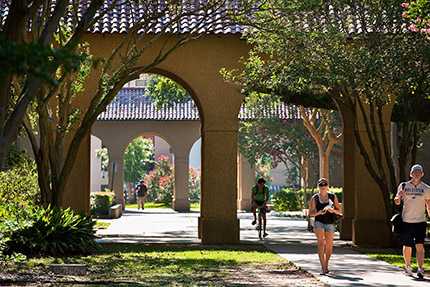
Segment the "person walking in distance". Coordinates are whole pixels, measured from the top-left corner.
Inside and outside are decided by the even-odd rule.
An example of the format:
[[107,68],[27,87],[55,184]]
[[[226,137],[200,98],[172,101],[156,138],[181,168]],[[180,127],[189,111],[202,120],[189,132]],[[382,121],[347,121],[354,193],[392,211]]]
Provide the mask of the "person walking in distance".
[[137,199],[138,211],[141,207],[142,210],[144,210],[145,198],[146,200],[147,194],[147,187],[144,182],[144,180],[141,180],[139,184],[137,185],[135,189],[137,194]]
[[403,247],[403,255],[405,266],[405,273],[410,276],[413,276],[411,265],[412,248],[415,246],[416,250],[416,258],[418,266],[417,275],[419,279],[424,279],[424,271],[423,267],[425,254],[424,249],[424,241],[426,234],[426,219],[425,210],[430,216],[430,187],[421,180],[424,174],[422,166],[418,164],[416,164],[411,167],[410,174],[411,180],[400,184],[396,195],[394,201],[397,206],[403,203],[402,216],[403,223],[401,229],[400,237]]
[[333,248],[333,237],[335,230],[336,215],[342,216],[340,206],[337,198],[335,194],[329,192],[328,180],[324,178],[318,179],[319,192],[313,195],[309,203],[309,216],[315,217],[314,225],[313,229],[317,239],[319,260],[322,268],[321,275],[329,274],[328,264],[329,266],[329,260],[332,254]]

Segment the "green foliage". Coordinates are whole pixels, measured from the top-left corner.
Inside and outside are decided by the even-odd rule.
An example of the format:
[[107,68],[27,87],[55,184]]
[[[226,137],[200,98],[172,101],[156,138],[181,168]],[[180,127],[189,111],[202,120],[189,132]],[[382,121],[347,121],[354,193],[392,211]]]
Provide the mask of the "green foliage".
[[150,80],[147,87],[149,95],[154,101],[158,109],[166,106],[170,106],[174,103],[180,103],[187,102],[193,99],[191,97],[188,93],[183,87],[174,81],[166,77],[157,75],[153,75]]
[[96,247],[95,239],[94,222],[90,217],[74,213],[71,209],[47,208],[35,207],[25,213],[25,217],[17,216],[13,219],[5,220],[0,223],[0,230],[4,238],[5,254],[21,253],[30,256],[50,255],[54,256],[58,256],[74,254],[85,254],[93,251]]
[[142,137],[138,137],[131,142],[127,148],[124,155],[124,180],[133,184],[135,184],[145,177],[154,166],[155,163],[154,158],[154,150],[153,145],[151,140]]
[[[261,114],[265,107],[271,109],[277,105],[281,100],[277,97],[262,93],[251,93],[246,99],[245,106],[257,116],[261,115],[258,119],[251,121],[241,122],[239,128],[239,147],[240,151],[248,160],[253,165],[260,167],[270,164],[270,168],[275,167],[282,162],[288,169],[286,173],[290,175],[299,173],[300,168],[301,156],[309,160],[314,158],[317,152],[316,145],[300,121],[292,120],[283,120],[276,118],[269,118],[265,117]],[[258,168],[258,173],[265,178],[268,178],[263,169]],[[293,181],[286,184],[290,185],[295,184],[297,180],[297,176]]]
[[[279,211],[299,211],[305,208],[307,208],[308,202],[311,198],[313,194],[308,190],[306,195],[303,189],[298,190],[289,188],[285,188],[273,194],[271,201],[274,206],[274,210]],[[342,202],[343,196],[342,188],[331,187],[329,192],[334,193],[337,197],[340,203]]]
[[430,34],[430,1],[426,0],[417,0],[413,1],[407,2],[402,3],[402,7],[407,10],[402,14],[403,17],[412,21],[412,23],[409,27],[410,30],[414,32],[419,32],[423,33]]
[[105,216],[109,214],[109,209],[112,205],[116,204],[115,201],[115,195],[113,192],[105,191],[103,192],[99,192],[91,193],[90,197],[91,213],[92,214],[94,215]]
[[[404,33],[399,25],[387,25],[387,23],[401,23],[401,1],[323,1],[304,8],[299,6],[291,8],[289,1],[268,0],[271,9],[264,10],[247,20],[252,28],[247,36],[248,41],[253,47],[242,71],[232,71],[226,72],[227,79],[240,84],[245,95],[257,92],[281,97],[283,101],[307,106],[336,108],[340,107],[354,119],[363,118],[366,134],[354,134],[361,154],[367,163],[366,167],[379,188],[378,192],[382,194],[387,218],[391,216],[392,202],[387,194],[395,190],[397,180],[393,161],[389,154],[389,148],[383,136],[386,132],[384,115],[388,104],[400,104],[395,102],[403,96],[407,99],[416,94],[425,99],[430,96],[430,42],[421,33]],[[365,26],[361,25],[359,34],[351,31],[351,16],[343,11],[355,11],[356,15],[365,14]],[[312,21],[321,17],[331,17],[334,21]],[[415,116],[422,105],[412,105],[415,110],[409,116]],[[385,164],[389,168],[387,173],[380,166]],[[372,143],[368,146],[362,143],[368,140]],[[331,9],[336,17],[329,16]],[[353,9],[344,9],[353,4]]]
[[[254,47],[245,65],[243,72],[226,72],[228,78],[241,83],[246,94],[258,91],[280,96],[285,100],[291,100],[296,96],[305,105],[319,106],[324,98],[328,101],[334,98],[342,104],[352,92],[354,96],[363,96],[369,101],[382,105],[392,100],[389,95],[399,96],[407,91],[411,94],[411,88],[422,82],[427,87],[428,61],[428,42],[422,36],[409,33],[400,33],[394,30],[392,34],[382,33],[369,33],[351,34],[343,28],[349,26],[348,17],[341,17],[337,20],[340,24],[329,22],[314,22],[305,30],[303,21],[297,21],[297,13],[303,13],[300,7],[293,11],[289,11],[286,1],[269,1],[276,8],[259,13],[252,21],[251,25],[256,28],[251,31],[248,40]],[[354,3],[358,12],[366,9],[368,28],[378,32],[387,29],[386,24],[380,17],[381,13],[385,14],[388,21],[400,21],[401,1],[367,1],[368,3]],[[328,3],[322,2],[312,8],[312,16],[325,15]],[[332,8],[342,10],[345,5],[352,4],[347,1],[336,1]],[[428,96],[428,88],[424,94]],[[338,94],[332,92],[338,90]]]
[[[297,174],[300,169],[300,160],[302,156],[308,159],[314,159],[317,152],[316,146],[304,127],[300,122],[292,120],[270,119],[260,119],[255,121],[241,122],[239,128],[239,148],[241,153],[247,158],[251,165],[264,166],[265,163],[270,163],[270,168],[275,167],[282,162],[288,169],[287,174]],[[266,178],[264,171],[261,175]],[[287,184],[294,184],[297,182],[291,182]]]
[[273,195],[272,200],[274,206],[274,210],[279,211],[295,211],[302,210],[304,206],[304,202],[303,193],[299,190],[283,189]]
[[105,171],[109,170],[108,169],[109,162],[108,149],[106,148],[102,148],[97,150],[96,151],[96,155],[99,160],[100,158],[101,164],[101,169]]
[[52,77],[50,71],[60,63],[65,70],[77,70],[83,60],[85,60],[87,56],[86,54],[77,54],[65,48],[53,48],[49,46],[45,46],[37,42],[33,42],[17,44],[16,42],[10,41],[0,36],[0,61],[2,68],[0,71],[0,77],[8,74],[25,75],[32,75],[40,78],[54,85],[58,84],[58,81]]
[[8,164],[11,168],[9,170],[0,172],[0,206],[7,204],[11,204],[25,208],[33,205],[39,201],[40,194],[39,190],[37,173],[36,164],[24,154],[13,149],[9,155]]
[[170,205],[172,203],[172,199],[174,186],[174,178],[173,169],[171,164],[166,156],[162,155],[157,159],[155,167],[145,178],[145,182],[148,188],[148,192],[147,201],[153,201],[159,203],[165,203]]

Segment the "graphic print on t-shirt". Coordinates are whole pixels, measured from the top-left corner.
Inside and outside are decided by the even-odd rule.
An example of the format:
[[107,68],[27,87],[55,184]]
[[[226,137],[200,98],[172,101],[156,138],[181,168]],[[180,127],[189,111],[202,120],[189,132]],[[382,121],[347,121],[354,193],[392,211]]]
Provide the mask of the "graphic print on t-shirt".
[[[403,221],[410,223],[417,223],[426,221],[425,212],[425,201],[430,199],[430,187],[422,181],[416,186],[409,181],[404,183],[404,189],[403,206],[402,215]],[[398,186],[398,195],[403,188],[403,183]]]
[[416,187],[412,186],[412,189],[410,186],[406,186],[405,188],[405,192],[407,196],[411,196],[414,200],[415,196],[424,196],[424,188],[420,187],[422,186],[420,185]]

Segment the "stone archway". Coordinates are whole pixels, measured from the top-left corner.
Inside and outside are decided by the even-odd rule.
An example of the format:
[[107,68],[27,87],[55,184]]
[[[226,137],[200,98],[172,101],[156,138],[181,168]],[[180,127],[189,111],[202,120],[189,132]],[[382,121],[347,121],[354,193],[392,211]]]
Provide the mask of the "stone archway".
[[[238,36],[228,35],[219,36],[207,35],[180,48],[172,54],[152,72],[168,76],[178,82],[188,90],[199,108],[201,121],[202,151],[202,181],[201,216],[199,222],[203,243],[234,243],[239,241],[239,223],[236,212],[237,206],[237,143],[238,115],[242,101],[242,97],[237,89],[223,80],[218,72],[223,68],[237,68],[240,57],[246,54],[249,48]],[[89,44],[92,53],[96,56],[106,57],[123,37],[119,35],[112,35],[108,36],[89,34],[86,40]],[[155,46],[152,52],[148,53],[148,59],[158,50]],[[88,90],[95,89],[89,82]],[[140,64],[145,65],[145,57]],[[84,168],[78,173],[83,173]],[[229,49],[225,49],[228,45]]]
[[[239,59],[247,55],[249,48],[245,42],[240,39],[240,35],[212,35],[208,34],[188,43],[175,51],[163,62],[154,71],[172,78],[188,90],[199,108],[201,123],[202,151],[202,177],[201,216],[199,222],[199,227],[203,243],[237,243],[239,239],[239,223],[237,216],[237,150],[238,116],[242,100],[239,89],[224,81],[218,72],[223,68],[231,69],[240,68]],[[81,145],[77,161],[67,186],[67,191],[64,197],[64,205],[85,212],[89,212],[90,158],[89,150],[90,134]],[[359,185],[364,183],[361,177],[371,180],[361,159],[355,143],[351,142],[351,146],[345,148],[345,153],[353,152],[354,157],[350,163],[354,165],[353,169],[345,163],[345,186],[351,186],[349,194],[362,194],[363,190],[374,187]],[[84,39],[88,44],[92,54],[96,57],[107,58],[113,49],[118,46],[125,36],[118,34],[94,34],[88,33]],[[353,203],[354,209],[353,216],[363,218],[355,224],[356,233],[364,234],[359,241],[363,242],[370,241],[364,235],[372,233],[371,229],[377,226],[370,223],[374,217],[380,218],[379,214]],[[160,49],[160,45],[153,45],[141,59],[139,65],[143,66],[151,61],[157,54]],[[96,89],[96,82],[90,77],[85,89],[90,93]],[[80,103],[83,107],[87,107],[91,99],[83,96]],[[350,203],[345,203],[347,209]]]
[[[188,155],[191,148],[192,144],[200,135],[200,126],[199,122],[195,121],[185,124],[181,122],[139,121],[130,122],[122,121],[98,121],[93,125],[92,133],[102,139],[104,145],[108,148],[110,157],[110,165],[115,164],[115,171],[113,188],[119,201],[124,205],[123,188],[123,158],[125,150],[129,143],[135,138],[139,136],[157,136],[163,139],[169,144],[174,155],[175,185],[173,199],[173,208],[178,211],[189,211],[189,206],[187,190],[188,176]],[[113,170],[111,165],[109,171]]]

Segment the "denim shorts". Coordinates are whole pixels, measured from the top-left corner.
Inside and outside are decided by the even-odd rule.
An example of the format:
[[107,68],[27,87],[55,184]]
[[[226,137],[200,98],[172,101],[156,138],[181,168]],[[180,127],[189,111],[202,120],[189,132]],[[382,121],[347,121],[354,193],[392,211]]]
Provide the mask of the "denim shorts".
[[314,221],[314,230],[317,229],[322,229],[326,232],[330,232],[334,233],[335,231],[335,225],[333,224],[326,224],[318,221]]

